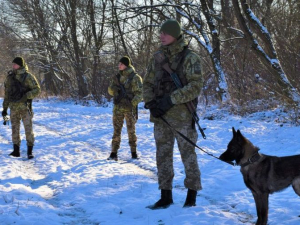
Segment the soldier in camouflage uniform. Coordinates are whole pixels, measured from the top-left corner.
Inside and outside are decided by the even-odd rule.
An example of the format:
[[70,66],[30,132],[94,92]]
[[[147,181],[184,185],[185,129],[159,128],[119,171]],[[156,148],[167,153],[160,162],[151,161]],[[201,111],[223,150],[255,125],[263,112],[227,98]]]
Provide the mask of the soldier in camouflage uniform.
[[195,101],[200,93],[203,83],[199,56],[188,49],[188,45],[181,32],[181,26],[176,20],[170,19],[163,23],[160,30],[160,34],[161,46],[159,50],[163,52],[169,64],[179,77],[183,85],[183,88],[177,89],[170,75],[162,68],[162,64],[158,62],[154,55],[150,62],[144,79],[143,90],[143,97],[145,104],[145,108],[150,110],[150,121],[154,123],[154,136],[156,143],[156,158],[158,174],[159,189],[161,189],[161,199],[148,208],[154,209],[167,207],[173,203],[172,192],[172,183],[174,175],[173,164],[173,151],[175,139],[176,139],[184,166],[186,175],[184,182],[185,187],[188,188],[187,196],[184,207],[196,206],[197,191],[202,189],[199,169],[195,147],[190,144],[170,128],[160,117],[162,117],[175,129],[183,134],[196,144],[198,136],[192,116],[184,103],[191,101]]
[[27,155],[28,159],[34,158],[32,152],[34,144],[34,136],[32,124],[33,113],[32,110],[32,100],[39,95],[40,91],[40,87],[34,75],[33,75],[28,72],[28,68],[23,58],[21,57],[16,57],[13,61],[13,70],[8,72],[8,76],[6,78],[4,86],[5,86],[5,95],[3,103],[3,108],[2,115],[3,117],[7,116],[7,111],[10,107],[10,116],[11,120],[12,130],[13,152],[10,153],[10,155],[16,157],[20,157],[20,146],[21,142],[20,135],[20,121],[23,121],[27,144]]
[[123,56],[120,60],[118,67],[119,67],[119,73],[115,75],[110,84],[108,88],[108,93],[114,97],[113,120],[114,133],[113,134],[111,146],[112,146],[111,153],[108,160],[118,160],[117,154],[120,147],[121,137],[121,132],[125,117],[127,128],[128,136],[132,159],[137,159],[137,139],[135,129],[135,124],[136,124],[138,115],[137,108],[138,103],[142,101],[142,79],[135,71],[134,67],[132,66],[130,58],[127,56]]

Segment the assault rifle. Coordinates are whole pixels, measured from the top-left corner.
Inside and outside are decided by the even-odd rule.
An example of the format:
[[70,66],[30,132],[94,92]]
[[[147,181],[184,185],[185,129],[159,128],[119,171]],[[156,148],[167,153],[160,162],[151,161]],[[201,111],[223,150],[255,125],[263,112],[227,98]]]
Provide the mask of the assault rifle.
[[[127,94],[126,90],[124,86],[120,81],[120,75],[116,75],[116,77],[115,77],[118,84],[118,86],[120,89],[118,92],[118,97],[117,95],[114,99],[114,104],[118,104],[120,103],[122,99],[126,99],[128,102],[128,104],[131,104],[130,100]],[[135,107],[136,119],[138,119],[138,108],[137,106]]]
[[[176,73],[173,71],[172,70],[167,62],[163,52],[161,51],[159,51],[155,53],[155,57],[156,61],[162,65],[163,69],[164,69],[168,72],[177,88],[183,88],[181,81]],[[191,114],[193,118],[193,119],[198,126],[198,128],[203,138],[206,139],[206,136],[203,129],[201,127],[199,123],[199,119],[200,120],[196,112],[196,108],[192,101],[186,103],[185,104],[187,108]]]
[[116,76],[116,80],[118,84],[119,90],[118,89],[118,94],[115,98],[114,100],[114,104],[116,104],[120,103],[122,99],[127,97],[127,94],[124,86],[121,84],[120,79],[117,74]]

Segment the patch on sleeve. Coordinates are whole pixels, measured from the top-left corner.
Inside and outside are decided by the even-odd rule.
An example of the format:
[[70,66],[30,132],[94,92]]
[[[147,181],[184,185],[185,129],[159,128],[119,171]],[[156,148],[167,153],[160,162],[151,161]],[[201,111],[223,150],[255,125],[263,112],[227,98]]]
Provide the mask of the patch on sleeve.
[[201,67],[200,63],[195,63],[194,66],[194,73],[197,74],[201,74]]

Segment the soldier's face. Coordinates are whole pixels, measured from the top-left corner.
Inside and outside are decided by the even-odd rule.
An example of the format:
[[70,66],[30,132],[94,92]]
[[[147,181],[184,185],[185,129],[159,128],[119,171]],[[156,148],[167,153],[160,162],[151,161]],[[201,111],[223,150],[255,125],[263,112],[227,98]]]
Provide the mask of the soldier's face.
[[160,35],[161,44],[165,46],[169,45],[175,42],[176,40],[175,38],[163,32],[161,32]]
[[17,70],[21,67],[17,64],[13,63],[13,66],[12,66],[14,70]]
[[120,62],[119,63],[118,67],[120,71],[122,71],[126,69],[127,67],[127,66]]

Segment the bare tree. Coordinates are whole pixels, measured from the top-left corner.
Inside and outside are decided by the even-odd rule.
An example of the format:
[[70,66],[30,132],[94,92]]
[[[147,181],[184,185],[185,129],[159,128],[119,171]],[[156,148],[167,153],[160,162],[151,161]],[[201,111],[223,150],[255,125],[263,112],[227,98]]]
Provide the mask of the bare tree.
[[[203,63],[205,83],[203,90],[207,102],[214,101],[228,102],[244,107],[245,111],[251,111],[249,106],[251,102],[257,105],[265,105],[260,102],[265,101],[270,107],[278,101],[284,102],[288,99],[299,104],[299,95],[297,90],[300,86],[299,72],[300,68],[299,42],[300,34],[299,24],[300,18],[300,2],[293,0],[222,0],[218,1],[210,0],[196,0],[190,1],[170,0],[166,1],[160,0],[140,1],[124,0],[120,1],[110,0],[59,0],[55,1],[47,0],[3,0],[0,17],[0,49],[7,55],[25,54],[31,68],[38,70],[42,78],[43,89],[49,94],[71,96],[78,99],[92,98],[100,103],[104,97],[108,98],[107,87],[112,74],[116,73],[118,60],[125,54],[130,56],[138,73],[145,74],[147,65],[152,54],[159,45],[159,28],[162,22],[168,18],[174,18],[181,22],[184,34],[190,42],[190,47],[200,55]],[[2,53],[0,65],[2,70],[7,70],[7,59]]]
[[[201,0],[202,5],[189,3],[185,2],[168,0],[168,3],[162,2],[161,4],[159,1],[155,4],[147,5],[140,5],[135,7],[127,8],[127,10],[131,10],[137,15],[147,15],[147,12],[151,11],[152,13],[151,17],[154,22],[153,15],[154,14],[159,24],[164,20],[168,18],[175,18],[182,23],[185,34],[191,37],[203,47],[211,58],[212,65],[214,70],[217,75],[218,81],[218,88],[217,90],[219,94],[220,100],[224,102],[230,100],[230,95],[228,91],[227,82],[225,78],[225,74],[222,68],[220,57],[220,44],[219,35],[217,31],[216,24],[211,8],[210,10],[206,1]],[[210,30],[205,30],[207,26]],[[213,4],[210,2],[210,7]],[[201,12],[206,11],[203,13]]]
[[254,14],[248,5],[246,0],[232,0],[236,15],[240,26],[244,33],[245,37],[250,44],[251,42],[251,46],[255,51],[256,55],[260,60],[263,64],[271,69],[270,71],[273,75],[275,79],[283,89],[284,95],[299,105],[300,97],[298,91],[293,86],[288,79],[283,69],[277,56],[277,53],[274,46],[272,41],[271,36],[266,28]]

